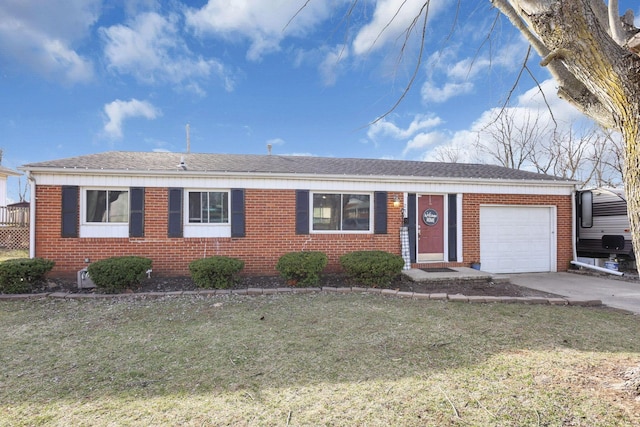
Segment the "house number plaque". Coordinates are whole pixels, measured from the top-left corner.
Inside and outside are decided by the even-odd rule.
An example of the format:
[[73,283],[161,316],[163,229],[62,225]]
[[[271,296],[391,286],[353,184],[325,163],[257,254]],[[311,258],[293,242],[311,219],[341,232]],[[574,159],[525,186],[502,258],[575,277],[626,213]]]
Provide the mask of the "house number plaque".
[[433,209],[427,209],[423,212],[422,217],[422,219],[424,223],[428,226],[433,226],[437,224],[439,217],[439,215],[437,211]]

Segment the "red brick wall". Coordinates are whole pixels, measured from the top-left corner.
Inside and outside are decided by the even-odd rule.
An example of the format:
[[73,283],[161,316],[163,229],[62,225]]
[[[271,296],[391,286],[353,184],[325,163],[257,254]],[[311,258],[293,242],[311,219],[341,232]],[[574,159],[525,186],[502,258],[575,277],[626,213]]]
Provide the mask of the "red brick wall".
[[388,193],[388,234],[383,235],[367,234],[319,234],[295,235],[295,190],[245,190],[246,224],[246,238],[167,238],[168,214],[168,190],[164,188],[145,188],[145,236],[141,238],[61,238],[61,188],[57,186],[38,186],[36,190],[36,256],[54,260],[56,264],[51,274],[55,276],[74,276],[76,271],[86,266],[83,259],[88,258],[92,261],[114,256],[131,255],[145,256],[152,259],[154,274],[165,275],[188,275],[188,263],[203,256],[224,255],[245,260],[244,274],[277,274],[275,266],[280,256],[287,252],[305,250],[316,250],[325,252],[329,258],[329,270],[339,270],[339,256],[354,250],[383,250],[400,254],[399,228],[401,224],[401,207],[393,207],[394,193]]
[[[401,224],[401,208],[392,206],[395,193],[388,193],[388,235],[364,234],[319,234],[295,235],[295,190],[245,190],[246,221],[246,238],[167,238],[168,212],[168,190],[164,188],[145,188],[145,238],[61,238],[61,186],[36,186],[36,256],[57,261],[51,275],[73,277],[76,271],[86,266],[84,258],[94,261],[112,256],[137,255],[153,259],[154,275],[188,275],[188,263],[203,256],[224,255],[239,258],[245,261],[244,274],[276,274],[275,265],[280,256],[290,251],[311,250],[323,251],[329,256],[329,270],[339,270],[338,256],[355,250],[382,250],[400,254],[399,228]],[[570,196],[478,194],[464,194],[462,207],[463,223],[463,263],[438,263],[429,266],[468,266],[471,261],[480,260],[479,236],[479,204],[553,205],[557,206],[557,267],[560,272],[566,270],[572,257],[572,216]]]

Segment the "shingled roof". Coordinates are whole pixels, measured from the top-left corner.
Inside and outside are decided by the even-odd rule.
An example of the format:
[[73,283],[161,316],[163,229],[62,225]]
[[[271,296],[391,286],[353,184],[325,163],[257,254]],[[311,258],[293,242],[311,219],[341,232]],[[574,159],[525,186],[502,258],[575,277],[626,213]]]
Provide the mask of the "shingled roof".
[[233,173],[295,175],[386,177],[394,177],[509,180],[572,182],[566,179],[543,174],[513,169],[494,165],[375,159],[298,156],[193,153],[187,154],[168,152],[133,152],[114,151],[28,164],[19,168],[26,171],[75,172],[120,171],[124,173],[139,172],[175,172],[183,169],[178,165],[184,160],[185,171],[207,173]]

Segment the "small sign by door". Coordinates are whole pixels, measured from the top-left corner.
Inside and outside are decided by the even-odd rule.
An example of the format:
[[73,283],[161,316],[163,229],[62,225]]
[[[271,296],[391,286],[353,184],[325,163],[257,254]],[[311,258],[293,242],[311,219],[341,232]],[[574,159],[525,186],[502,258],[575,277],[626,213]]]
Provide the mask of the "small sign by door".
[[426,226],[435,226],[438,222],[439,216],[438,212],[434,209],[425,209],[422,215],[422,219]]

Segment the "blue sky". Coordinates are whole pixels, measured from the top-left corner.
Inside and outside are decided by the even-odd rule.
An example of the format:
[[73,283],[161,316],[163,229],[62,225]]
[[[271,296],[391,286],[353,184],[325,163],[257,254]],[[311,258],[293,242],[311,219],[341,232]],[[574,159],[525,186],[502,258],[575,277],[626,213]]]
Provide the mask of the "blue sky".
[[[425,55],[410,93],[394,111],[373,126],[368,124],[389,110],[399,98],[412,75],[418,51],[419,33],[412,33],[401,60],[398,55],[406,26],[424,0],[360,0],[356,9],[345,19],[352,0],[312,0],[298,13],[305,0],[208,0],[194,1],[116,0],[0,0],[0,146],[5,150],[2,165],[14,169],[26,163],[112,150],[149,151],[156,150],[185,151],[185,126],[190,124],[191,152],[247,153],[262,154],[271,143],[275,154],[432,160],[437,147],[453,146],[469,151],[461,160],[480,161],[468,147],[474,133],[503,102],[514,82],[528,45],[502,16],[494,23],[497,12],[488,0],[463,2],[456,15],[457,0],[431,0]],[[555,86],[534,55],[528,64],[543,87],[556,118],[571,121],[578,114],[555,97]],[[512,105],[525,109],[544,109],[536,82],[525,76],[512,96]],[[18,199],[17,179],[10,179],[9,198]],[[621,9],[632,6],[639,10],[632,0],[621,0]],[[391,26],[389,19],[403,5]]]

